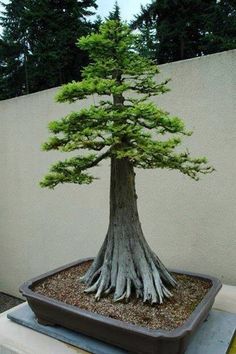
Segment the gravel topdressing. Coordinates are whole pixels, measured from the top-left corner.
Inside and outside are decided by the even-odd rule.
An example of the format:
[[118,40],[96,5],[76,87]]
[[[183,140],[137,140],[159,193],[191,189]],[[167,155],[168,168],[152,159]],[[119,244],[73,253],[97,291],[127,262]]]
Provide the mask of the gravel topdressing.
[[74,306],[115,319],[152,329],[164,329],[170,331],[182,325],[201,301],[212,285],[210,281],[187,275],[179,274],[173,274],[178,282],[178,287],[171,289],[173,297],[167,300],[162,304],[153,305],[145,304],[139,299],[133,298],[127,303],[113,302],[112,295],[103,298],[98,302],[95,301],[94,294],[84,294],[85,285],[79,282],[78,278],[85,273],[92,261],[88,261],[60,272],[38,283],[32,290],[38,293]]

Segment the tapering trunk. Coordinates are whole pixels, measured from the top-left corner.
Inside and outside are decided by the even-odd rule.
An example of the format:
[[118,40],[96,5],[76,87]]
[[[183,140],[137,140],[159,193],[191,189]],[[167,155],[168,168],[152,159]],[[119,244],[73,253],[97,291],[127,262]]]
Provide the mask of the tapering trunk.
[[137,206],[137,197],[135,189],[135,173],[131,162],[127,158],[119,159],[111,158],[111,165],[110,196],[110,217],[108,231],[103,244],[97,256],[89,269],[82,279],[88,285],[87,292],[96,292],[95,298],[99,300],[102,295],[112,292],[116,301],[130,298],[131,294],[135,293],[137,297],[141,297],[144,301],[148,301],[152,303],[162,303],[164,297],[168,297],[172,295],[165,285],[175,286],[176,282],[158,258],[152,251],[144,238],[139,218]]

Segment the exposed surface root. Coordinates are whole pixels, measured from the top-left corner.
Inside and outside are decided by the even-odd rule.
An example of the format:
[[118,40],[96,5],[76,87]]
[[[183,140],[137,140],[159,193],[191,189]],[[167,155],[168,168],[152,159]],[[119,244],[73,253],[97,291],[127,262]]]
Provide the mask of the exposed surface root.
[[114,293],[114,301],[128,300],[131,296],[131,292],[136,294],[137,298],[142,298],[143,302],[158,303],[162,303],[164,298],[170,298],[172,295],[167,286],[176,286],[176,281],[167,270],[156,255],[151,250],[143,236],[138,224],[135,231],[136,231],[134,238],[134,224],[132,227],[128,224],[110,229],[99,253],[85,275],[80,279],[88,286],[85,292],[90,293],[95,292],[95,297],[98,301],[102,296],[110,293]]

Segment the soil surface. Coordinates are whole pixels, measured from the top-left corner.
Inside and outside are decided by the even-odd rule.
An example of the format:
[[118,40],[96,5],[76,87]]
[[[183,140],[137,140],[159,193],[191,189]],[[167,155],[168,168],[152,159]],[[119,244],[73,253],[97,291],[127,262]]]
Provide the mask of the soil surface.
[[192,312],[201,301],[212,285],[210,281],[187,275],[179,274],[173,274],[178,283],[176,288],[171,289],[173,297],[167,300],[162,304],[151,305],[143,302],[139,299],[133,298],[127,303],[118,302],[114,302],[111,294],[97,302],[94,298],[94,294],[88,294],[84,293],[86,286],[79,281],[79,277],[83,275],[91,263],[91,261],[88,261],[60,272],[38,283],[32,290],[38,293],[74,306],[115,319],[152,329],[164,329],[170,331],[182,325],[188,318]]

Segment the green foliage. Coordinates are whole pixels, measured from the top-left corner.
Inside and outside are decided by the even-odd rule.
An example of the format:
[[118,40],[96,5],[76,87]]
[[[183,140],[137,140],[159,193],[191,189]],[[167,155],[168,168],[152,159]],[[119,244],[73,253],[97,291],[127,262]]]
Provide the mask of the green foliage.
[[[135,50],[134,45],[137,37],[131,33],[130,27],[118,21],[110,20],[100,26],[99,32],[83,37],[79,41],[79,46],[88,51],[91,62],[83,71],[83,80],[79,82],[73,82],[63,86],[59,91],[56,97],[58,102],[73,102],[87,97],[94,94],[98,95],[98,104],[82,109],[78,112],[72,112],[60,120],[51,122],[48,127],[53,136],[42,146],[44,150],[58,150],[64,152],[83,150],[83,154],[53,165],[50,172],[40,184],[44,187],[54,188],[58,183],[89,183],[93,181],[93,177],[83,172],[98,165],[100,161],[109,158],[119,159],[128,158],[135,167],[148,169],[157,168],[175,169],[198,181],[200,174],[210,173],[214,169],[207,165],[205,158],[192,158],[188,151],[178,152],[181,144],[181,136],[192,134],[185,129],[184,123],[180,118],[171,115],[154,104],[149,98],[167,92],[166,82],[157,82],[156,77],[158,70],[156,66],[150,59],[141,57]],[[102,97],[106,95],[107,99],[102,101]],[[94,153],[87,154],[89,149]]]
[[234,0],[184,0],[180,1],[166,0],[154,0],[146,6],[141,7],[141,12],[136,17],[132,24],[132,28],[138,28],[141,34],[138,44],[139,52],[144,55],[151,58],[156,59],[158,63],[163,63],[190,58],[203,55],[236,48],[236,8]]
[[68,183],[87,184],[91,183],[94,179],[94,177],[82,172],[84,169],[88,168],[88,165],[92,165],[96,159],[96,155],[91,155],[84,157],[75,157],[68,159],[63,162],[60,161],[51,166],[50,172],[40,183],[41,186],[44,187],[54,188],[58,183]]
[[4,99],[41,90],[60,85],[73,79],[77,80],[81,78],[80,72],[83,65],[88,62],[88,56],[84,51],[76,47],[75,43],[78,37],[89,33],[100,23],[98,18],[94,25],[86,19],[92,13],[92,8],[96,8],[96,4],[95,0],[66,0],[61,1],[53,0],[12,0],[5,5],[5,10],[0,20],[0,23],[3,28],[2,38],[0,42],[0,86],[2,89],[0,95],[0,99]]
[[107,20],[112,20],[121,21],[120,8],[117,1],[116,0],[114,6],[113,11],[110,12],[108,18],[105,19]]
[[81,82],[77,82],[73,81],[74,82],[64,85],[60,92],[56,96],[56,100],[59,102],[65,102],[67,101],[71,103],[76,100],[85,98],[90,95],[97,93],[99,95],[103,95],[120,94],[127,90],[128,85],[124,84],[118,84],[115,80],[111,79],[104,79],[94,77],[96,78],[91,78],[85,79]]

